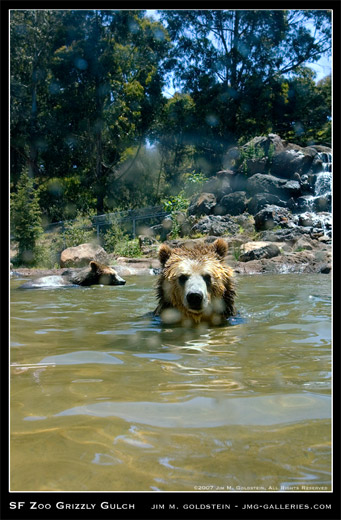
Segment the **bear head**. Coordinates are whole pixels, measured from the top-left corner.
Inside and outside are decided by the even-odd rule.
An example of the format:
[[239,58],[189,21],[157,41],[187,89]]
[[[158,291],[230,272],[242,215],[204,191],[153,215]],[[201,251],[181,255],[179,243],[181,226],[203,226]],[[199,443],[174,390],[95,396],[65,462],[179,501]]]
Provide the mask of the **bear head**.
[[89,277],[89,281],[93,283],[104,285],[123,285],[127,282],[118,275],[116,271],[112,268],[96,261],[91,261],[89,264],[90,269]]
[[235,314],[234,302],[235,290],[232,269],[225,264],[225,259],[227,252],[227,243],[222,239],[217,239],[212,244],[193,242],[189,243],[181,248],[172,248],[164,243],[159,249],[159,258],[162,268],[157,285],[157,292],[159,304],[155,314],[160,314],[163,320],[167,322],[167,315],[172,316],[169,321],[178,321],[188,318],[196,323],[207,321],[213,324],[219,324],[226,318]]

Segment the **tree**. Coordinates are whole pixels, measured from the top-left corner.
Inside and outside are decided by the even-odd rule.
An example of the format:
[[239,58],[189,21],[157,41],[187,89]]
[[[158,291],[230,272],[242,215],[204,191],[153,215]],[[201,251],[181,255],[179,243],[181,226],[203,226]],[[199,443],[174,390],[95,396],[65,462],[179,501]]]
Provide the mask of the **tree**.
[[58,11],[42,10],[11,10],[11,125],[12,130],[11,147],[11,158],[16,172],[21,171],[24,165],[28,165],[28,173],[30,177],[39,176],[39,153],[46,145],[44,137],[45,133],[44,122],[40,116],[46,109],[47,93],[48,62],[53,42],[54,29],[61,15]]
[[168,62],[174,83],[190,94],[196,105],[195,139],[204,157],[217,166],[229,144],[233,144],[247,133],[267,133],[273,126],[274,102],[280,101],[284,81],[301,76],[304,64],[318,60],[323,55],[331,52],[331,15],[330,11],[298,10],[202,10],[180,11],[167,10],[159,12],[174,43]]
[[29,176],[26,169],[22,174],[18,182],[17,191],[11,194],[11,221],[13,228],[14,240],[18,241],[19,246],[17,260],[18,263],[33,264],[35,259],[36,247],[36,242],[42,233],[41,220],[41,212],[39,204],[39,198],[37,190],[34,188],[33,181]]
[[[79,191],[85,195],[84,208],[93,200],[98,214],[109,208],[107,193],[115,191],[115,185],[127,172],[122,163],[126,161],[125,150],[134,147],[138,156],[161,104],[163,80],[161,64],[169,45],[165,29],[158,23],[144,17],[144,11],[104,11],[100,10],[54,11],[27,11],[13,12],[11,24],[12,78],[11,116],[12,148],[11,160],[14,186],[23,167],[27,165],[36,182],[46,187],[41,199],[46,204],[45,211],[49,217],[61,215],[66,209],[72,219],[72,207],[77,212],[73,198],[67,201],[66,196],[71,193],[59,179],[68,178],[71,184],[79,184]],[[115,204],[115,199],[110,197],[111,203]],[[132,160],[126,168],[131,169]]]
[[[52,70],[55,81],[59,84],[62,90],[59,103],[63,109],[63,117],[68,121],[67,126],[70,137],[70,146],[74,149],[81,149],[85,155],[81,161],[83,182],[86,187],[92,190],[96,198],[97,213],[102,213],[107,206],[106,193],[115,191],[107,182],[115,183],[126,174],[121,163],[126,149],[135,146],[138,154],[143,144],[162,99],[162,77],[160,73],[160,63],[165,54],[168,45],[163,27],[159,24],[143,18],[143,11],[86,11],[69,14],[71,24],[81,29],[81,35],[68,44],[56,50],[53,61]],[[75,112],[75,106],[80,108]]]

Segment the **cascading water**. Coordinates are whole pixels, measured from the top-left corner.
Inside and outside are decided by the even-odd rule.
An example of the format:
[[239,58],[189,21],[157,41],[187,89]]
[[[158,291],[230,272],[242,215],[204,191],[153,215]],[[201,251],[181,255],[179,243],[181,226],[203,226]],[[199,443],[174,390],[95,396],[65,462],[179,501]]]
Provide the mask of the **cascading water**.
[[322,162],[322,171],[317,174],[314,187],[314,194],[306,198],[305,202],[306,204],[305,212],[300,214],[300,220],[302,221],[307,220],[312,222],[312,226],[323,230],[324,234],[330,236],[331,232],[332,219],[331,212],[332,179],[332,154],[324,152],[317,155]]
[[322,152],[324,153],[319,153],[318,156],[321,160],[322,161],[322,165],[323,171],[330,172],[332,171],[332,154],[330,153]]

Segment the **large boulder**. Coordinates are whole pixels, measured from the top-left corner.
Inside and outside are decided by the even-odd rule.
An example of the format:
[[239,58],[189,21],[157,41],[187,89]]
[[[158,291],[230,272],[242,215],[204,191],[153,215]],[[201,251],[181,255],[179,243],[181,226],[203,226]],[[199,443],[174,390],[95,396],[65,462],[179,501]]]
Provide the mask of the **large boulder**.
[[263,151],[265,156],[268,156],[269,154],[270,147],[272,147],[274,153],[278,153],[282,152],[285,148],[286,144],[280,137],[280,136],[276,134],[271,133],[266,136],[257,136],[240,148],[244,150],[250,149],[250,147],[257,148],[261,148]]
[[213,193],[218,201],[225,195],[231,193],[232,191],[231,183],[231,179],[234,174],[231,170],[222,170],[217,173],[216,176],[211,177],[203,186],[202,191],[206,193]]
[[253,195],[261,193],[267,193],[278,196],[281,200],[287,200],[293,197],[295,198],[299,196],[301,191],[300,184],[298,181],[294,180],[289,181],[284,179],[279,178],[269,174],[264,174],[258,173],[248,178],[246,185],[246,190],[249,194]]
[[269,193],[256,193],[247,204],[248,212],[252,215],[256,214],[267,205],[275,205],[283,207],[286,207],[287,202],[282,200],[276,195]]
[[267,170],[268,161],[266,157],[261,157],[263,158],[255,158],[245,159],[245,161],[239,166],[238,171],[240,173],[247,173],[248,177],[253,175],[257,173],[263,173]]
[[284,208],[274,205],[268,205],[260,211],[255,215],[255,228],[257,231],[268,230],[278,226],[283,227],[290,227],[290,224],[292,224],[292,216],[291,212]]
[[108,264],[110,259],[109,256],[104,249],[100,246],[95,244],[89,243],[85,243],[78,246],[68,248],[62,251],[60,259],[60,267],[83,267],[88,266],[90,261],[94,260],[103,264]]
[[240,249],[241,253],[239,259],[242,262],[246,262],[254,260],[258,260],[264,258],[272,258],[281,254],[280,248],[275,244],[267,242],[248,242],[243,244]]
[[210,214],[217,203],[215,195],[211,193],[204,192],[197,195],[191,200],[190,205],[188,209],[188,214],[197,216],[206,215]]
[[213,215],[209,215],[202,218],[192,227],[191,233],[193,234],[200,233],[208,235],[217,236],[222,236],[225,234],[229,234],[234,235],[238,234],[239,226],[228,216]]
[[232,215],[234,216],[242,214],[246,209],[246,191],[237,191],[226,195],[225,195],[215,207],[214,210],[214,214],[219,215]]
[[297,145],[292,144],[288,144],[284,150],[274,155],[271,166],[271,172],[272,174],[283,178],[290,179],[294,178],[295,174],[305,174],[310,170],[314,159],[317,153],[317,151],[312,148],[303,148]]

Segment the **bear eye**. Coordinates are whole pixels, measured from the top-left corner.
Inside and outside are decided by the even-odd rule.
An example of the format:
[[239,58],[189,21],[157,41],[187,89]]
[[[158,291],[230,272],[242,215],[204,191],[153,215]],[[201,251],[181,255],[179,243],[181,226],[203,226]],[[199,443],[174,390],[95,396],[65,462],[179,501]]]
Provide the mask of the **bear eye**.
[[210,284],[211,282],[211,275],[209,274],[205,274],[207,275],[203,275],[203,278],[206,284]]
[[180,284],[185,284],[188,279],[188,276],[183,274],[179,276],[179,280],[178,278]]

